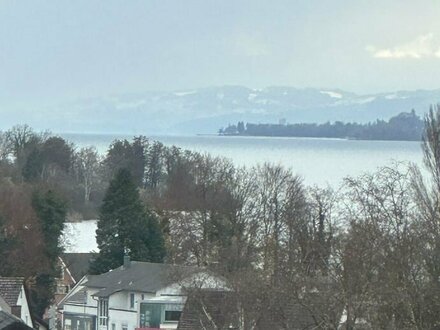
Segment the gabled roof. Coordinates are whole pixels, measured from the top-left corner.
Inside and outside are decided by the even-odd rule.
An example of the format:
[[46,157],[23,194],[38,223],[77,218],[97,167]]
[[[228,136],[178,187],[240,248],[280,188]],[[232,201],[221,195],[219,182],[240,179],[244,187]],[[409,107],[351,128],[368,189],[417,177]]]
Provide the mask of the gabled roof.
[[62,253],[61,257],[65,265],[73,278],[75,282],[78,282],[82,277],[88,273],[91,261],[95,255],[92,253]]
[[4,311],[0,311],[0,329],[3,330],[28,330],[33,328],[28,327],[22,320],[15,316],[11,314]]
[[63,301],[63,305],[64,303],[79,304],[85,304],[86,302],[86,289],[84,288],[82,288],[72,295],[67,297],[65,301]]
[[85,291],[86,293],[87,289],[85,286],[84,288],[84,284],[87,280],[87,276],[89,276],[90,275],[85,275],[81,280],[77,282],[74,286],[67,294],[67,295],[58,302],[57,303],[57,308],[62,309],[63,309],[65,304],[85,304],[86,302],[85,295],[86,297]]
[[98,288],[102,289],[95,295],[97,296],[106,297],[118,291],[131,291],[155,293],[160,290],[195,272],[196,268],[165,264],[131,261],[129,267],[122,266],[116,269],[100,275],[90,275],[84,286],[88,287]]
[[0,277],[0,296],[5,300],[8,305],[12,307],[17,305],[17,301],[21,291],[24,281],[24,277]]

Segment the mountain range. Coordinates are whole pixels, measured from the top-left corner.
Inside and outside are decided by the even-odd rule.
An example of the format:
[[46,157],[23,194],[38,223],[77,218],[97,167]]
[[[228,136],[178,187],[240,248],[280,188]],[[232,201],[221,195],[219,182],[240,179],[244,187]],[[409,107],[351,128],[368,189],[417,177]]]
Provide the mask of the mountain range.
[[361,95],[337,89],[323,89],[313,88],[299,89],[291,87],[269,87],[261,89],[253,89],[241,86],[223,86],[167,92],[150,92],[86,99],[66,103],[36,111],[25,111],[20,113],[20,118],[12,113],[4,113],[2,126],[25,122],[38,129],[46,128],[56,132],[143,134],[215,134],[219,128],[240,121],[258,123],[276,123],[283,118],[289,123],[320,123],[338,121],[363,123],[380,119],[388,119],[399,113],[414,109],[420,116],[428,110],[430,105],[440,102],[440,90],[421,90]]

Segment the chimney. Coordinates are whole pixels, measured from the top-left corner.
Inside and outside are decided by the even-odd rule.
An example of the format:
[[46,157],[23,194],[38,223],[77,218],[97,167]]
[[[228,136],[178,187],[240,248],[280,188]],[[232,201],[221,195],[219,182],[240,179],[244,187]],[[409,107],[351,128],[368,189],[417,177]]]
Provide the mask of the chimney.
[[123,266],[125,269],[130,268],[131,262],[130,260],[130,256],[126,255],[124,255],[123,262]]

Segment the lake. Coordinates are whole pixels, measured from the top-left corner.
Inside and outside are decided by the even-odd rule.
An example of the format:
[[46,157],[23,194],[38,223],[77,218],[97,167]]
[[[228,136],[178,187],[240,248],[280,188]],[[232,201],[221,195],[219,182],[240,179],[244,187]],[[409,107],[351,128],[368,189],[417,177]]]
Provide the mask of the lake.
[[[323,186],[328,184],[337,187],[345,176],[357,176],[363,173],[374,171],[380,167],[392,164],[392,162],[411,162],[422,166],[422,151],[420,142],[397,141],[365,141],[337,139],[293,138],[270,137],[180,136],[151,136],[150,138],[160,141],[168,146],[175,145],[181,148],[230,158],[235,164],[249,166],[270,162],[284,165],[303,177],[306,184]],[[93,145],[102,153],[106,152],[111,141],[117,138],[131,138],[131,136],[115,135],[61,134],[65,138],[81,147]]]

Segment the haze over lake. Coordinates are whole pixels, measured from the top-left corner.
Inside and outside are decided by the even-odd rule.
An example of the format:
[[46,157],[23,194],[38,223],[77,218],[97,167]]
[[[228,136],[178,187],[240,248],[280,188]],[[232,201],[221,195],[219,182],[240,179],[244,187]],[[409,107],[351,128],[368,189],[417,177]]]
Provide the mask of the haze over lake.
[[[175,145],[184,149],[209,153],[216,156],[223,156],[229,158],[237,165],[250,166],[270,162],[290,167],[304,178],[306,184],[316,184],[322,186],[328,184],[335,186],[339,185],[345,176],[357,176],[365,172],[371,172],[382,166],[390,165],[394,162],[411,162],[422,166],[422,151],[420,142],[396,141],[365,141],[338,139],[284,138],[262,137],[232,137],[210,136],[151,136],[150,138],[161,142],[168,146]],[[65,138],[75,143],[80,147],[93,145],[102,153],[106,152],[107,148],[114,139],[121,138],[131,139],[132,136],[63,134]]]

